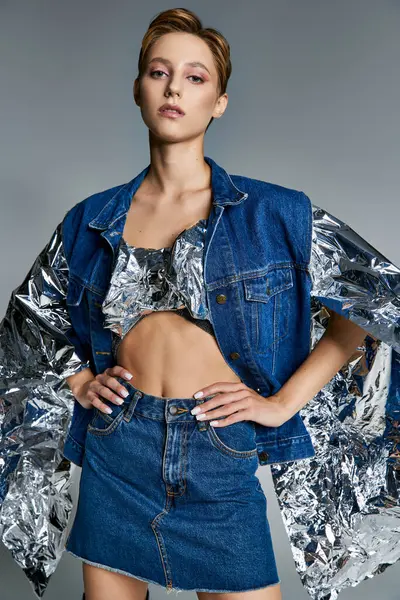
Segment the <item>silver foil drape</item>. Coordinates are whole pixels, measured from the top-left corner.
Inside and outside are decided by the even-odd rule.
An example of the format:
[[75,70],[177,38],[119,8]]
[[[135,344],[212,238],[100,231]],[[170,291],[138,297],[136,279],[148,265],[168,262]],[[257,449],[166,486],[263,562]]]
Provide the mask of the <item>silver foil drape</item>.
[[[336,600],[339,591],[381,572],[400,557],[399,463],[400,373],[400,271],[345,223],[313,204],[312,258],[310,268],[312,283],[312,325],[310,344],[312,348],[324,332],[329,318],[329,309],[339,312],[365,329],[368,334],[363,345],[325,387],[301,411],[317,451],[312,459],[270,465],[275,489],[298,573],[312,600]],[[68,283],[68,267],[63,251],[60,223],[21,284],[13,291],[0,330],[0,538],[28,578],[37,597],[41,599],[62,555],[72,503],[70,492],[70,463],[61,455],[75,400],[65,378],[90,365],[79,358],[70,342],[73,335],[65,301]]]
[[312,600],[335,600],[341,590],[380,573],[400,558],[400,445],[400,270],[342,221],[313,204],[313,234],[310,273],[312,277],[312,319],[311,348],[315,345],[325,331],[329,315],[327,308],[343,314],[368,332],[363,345],[321,391],[301,411],[317,454],[311,459],[270,465],[273,482],[298,573]]
[[72,507],[70,488],[70,462],[63,458],[62,451],[75,400],[65,379],[89,365],[78,357],[66,336],[71,327],[66,302],[68,279],[68,266],[64,255],[60,223],[30,269],[23,282],[12,292],[5,315],[0,326],[0,538],[31,582],[36,595],[40,598],[45,591],[49,578],[56,568],[63,551],[65,533]]

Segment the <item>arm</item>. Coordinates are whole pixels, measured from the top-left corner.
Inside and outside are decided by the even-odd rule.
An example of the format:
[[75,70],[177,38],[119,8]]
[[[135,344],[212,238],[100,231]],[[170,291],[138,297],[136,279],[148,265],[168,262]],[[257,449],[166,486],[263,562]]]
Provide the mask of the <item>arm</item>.
[[[219,382],[201,389],[193,397],[199,398],[205,395],[227,393],[222,403],[221,396],[205,402],[191,413],[211,418],[226,415],[226,409],[210,411],[223,403],[231,403],[231,415],[224,421],[224,425],[246,418],[269,427],[281,426],[294,415],[317,394],[336,376],[333,385],[337,388],[342,388],[349,376],[354,378],[354,368],[338,373],[342,366],[347,363],[364,339],[368,350],[370,339],[380,341],[400,349],[399,292],[400,270],[345,223],[317,206],[312,204],[312,232],[311,259],[308,273],[310,277],[310,344],[314,349],[297,369],[272,396],[264,397],[251,390],[244,391],[244,385]],[[243,401],[243,394],[247,394],[247,405],[242,406],[241,416],[234,416],[235,408],[233,400]],[[326,332],[324,323],[327,310],[331,315]],[[367,370],[371,370],[372,355],[369,351]],[[363,346],[360,356],[367,353]],[[313,343],[315,338],[320,338],[318,344]],[[343,395],[351,395],[350,389]]]
[[[351,357],[367,335],[376,336],[397,347],[399,330],[391,324],[399,301],[396,293],[399,270],[347,224],[313,203],[312,208],[312,241],[310,266],[311,292],[312,298],[317,305],[325,305],[331,315],[326,330],[300,368],[285,382],[276,395],[277,399],[282,401],[288,419],[292,416],[317,394],[334,376]],[[356,323],[363,323],[363,328]]]
[[338,371],[351,357],[364,340],[367,334],[365,330],[334,311],[330,311],[331,315],[325,332],[307,358],[289,379],[285,383],[274,396],[284,407],[285,415],[285,421],[289,419],[314,397],[332,378]]

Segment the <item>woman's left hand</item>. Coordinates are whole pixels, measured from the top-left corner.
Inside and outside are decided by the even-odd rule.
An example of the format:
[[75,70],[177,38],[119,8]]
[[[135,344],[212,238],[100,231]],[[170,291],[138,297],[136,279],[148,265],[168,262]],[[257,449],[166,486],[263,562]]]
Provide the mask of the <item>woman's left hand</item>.
[[[205,397],[215,393],[217,395],[192,409],[191,413],[202,420],[211,420],[210,425],[220,427],[226,426],[238,421],[249,420],[253,421],[265,426],[272,427],[280,426],[288,420],[288,416],[284,406],[277,396],[263,397],[242,382],[235,383],[231,382],[217,382],[198,391],[203,393],[201,397]],[[227,417],[219,421],[215,422],[219,417]]]

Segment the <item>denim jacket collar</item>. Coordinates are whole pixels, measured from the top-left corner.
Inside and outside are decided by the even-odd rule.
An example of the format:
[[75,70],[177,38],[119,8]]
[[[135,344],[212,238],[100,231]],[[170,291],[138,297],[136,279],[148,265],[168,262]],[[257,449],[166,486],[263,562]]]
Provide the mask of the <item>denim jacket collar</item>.
[[[120,188],[104,207],[100,211],[89,223],[90,228],[102,230],[111,228],[120,217],[128,212],[132,198],[147,174],[150,168],[150,164],[129,182]],[[248,197],[248,194],[242,191],[236,187],[228,173],[213,160],[205,155],[204,159],[210,166],[212,171],[211,182],[213,193],[213,205],[219,205],[221,206],[239,204]]]

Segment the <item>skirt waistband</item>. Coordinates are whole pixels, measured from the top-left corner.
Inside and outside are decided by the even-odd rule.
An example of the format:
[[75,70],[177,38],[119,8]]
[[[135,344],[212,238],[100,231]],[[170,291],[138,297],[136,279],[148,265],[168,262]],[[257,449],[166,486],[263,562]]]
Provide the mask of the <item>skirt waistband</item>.
[[205,428],[209,425],[209,421],[202,422],[197,420],[195,415],[192,415],[190,411],[196,406],[215,396],[217,394],[212,394],[199,399],[192,398],[184,398],[162,397],[148,394],[137,388],[130,382],[119,376],[115,377],[127,390],[129,394],[124,400],[124,404],[131,415],[134,412],[143,416],[153,419],[170,422],[181,421],[196,421]]

